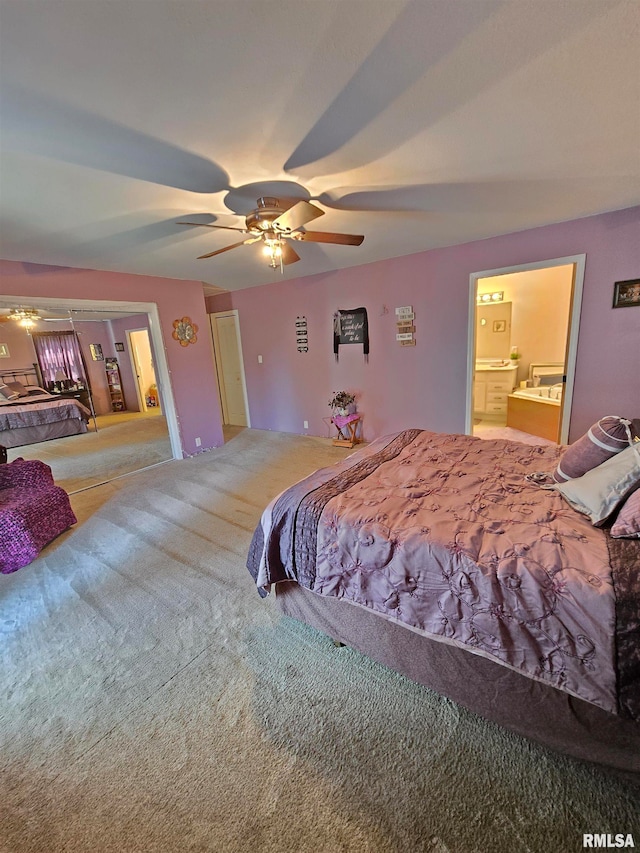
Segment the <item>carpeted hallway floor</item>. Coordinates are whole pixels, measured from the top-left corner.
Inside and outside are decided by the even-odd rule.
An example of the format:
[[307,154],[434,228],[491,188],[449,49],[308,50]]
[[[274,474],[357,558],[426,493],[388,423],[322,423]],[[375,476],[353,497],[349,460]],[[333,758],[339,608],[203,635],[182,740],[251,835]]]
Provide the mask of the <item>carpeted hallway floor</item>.
[[252,532],[267,501],[293,481],[347,454],[322,439],[244,429],[220,449],[187,460],[171,462],[74,495],[71,499],[80,523],[53,543],[33,564],[0,579],[1,668],[0,673],[0,849],[5,853],[169,853],[188,851],[283,853],[294,851],[414,853],[564,853],[581,850],[583,832],[630,832],[640,844],[637,792],[601,770],[554,754],[506,732],[347,648],[337,649],[328,638],[277,613],[272,598],[260,599],[244,566]]

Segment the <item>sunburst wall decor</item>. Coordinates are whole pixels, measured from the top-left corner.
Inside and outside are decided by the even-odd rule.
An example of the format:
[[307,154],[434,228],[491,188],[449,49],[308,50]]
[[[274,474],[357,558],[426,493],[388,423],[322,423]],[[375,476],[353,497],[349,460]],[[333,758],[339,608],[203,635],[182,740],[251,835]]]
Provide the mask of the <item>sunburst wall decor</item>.
[[189,345],[197,343],[197,336],[198,326],[192,322],[188,316],[175,320],[173,323],[174,330],[172,336],[175,340],[179,341],[180,345],[185,347]]

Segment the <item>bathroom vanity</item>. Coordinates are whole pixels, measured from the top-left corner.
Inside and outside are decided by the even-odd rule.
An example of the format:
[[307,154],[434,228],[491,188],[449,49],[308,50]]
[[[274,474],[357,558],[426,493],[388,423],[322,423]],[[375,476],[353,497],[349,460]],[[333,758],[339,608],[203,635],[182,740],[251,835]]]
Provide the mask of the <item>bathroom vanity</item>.
[[508,395],[515,389],[518,365],[508,360],[484,359],[477,359],[475,364],[474,385],[474,416],[486,419],[506,422]]

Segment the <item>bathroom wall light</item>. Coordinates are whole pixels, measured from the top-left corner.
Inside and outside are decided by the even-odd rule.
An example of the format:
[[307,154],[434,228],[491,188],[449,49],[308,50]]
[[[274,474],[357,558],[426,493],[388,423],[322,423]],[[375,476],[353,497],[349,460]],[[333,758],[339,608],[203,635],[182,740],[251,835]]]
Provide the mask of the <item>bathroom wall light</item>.
[[485,293],[477,295],[477,303],[489,303],[502,302],[504,298],[504,292],[494,292],[492,293]]

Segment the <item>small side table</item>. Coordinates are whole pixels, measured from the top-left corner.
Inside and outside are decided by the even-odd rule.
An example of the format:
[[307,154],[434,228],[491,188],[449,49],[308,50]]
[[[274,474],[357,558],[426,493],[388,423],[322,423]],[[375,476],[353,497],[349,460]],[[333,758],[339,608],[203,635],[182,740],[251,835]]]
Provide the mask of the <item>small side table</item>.
[[55,396],[66,399],[76,399],[89,410],[91,409],[88,389],[83,389],[81,390],[59,391],[51,391],[50,393]]
[[361,421],[361,414],[354,413],[354,414],[342,416],[337,415],[331,418],[331,421],[336,428],[337,432],[337,436],[333,439],[333,445],[350,448],[361,441],[356,435],[358,423]]

